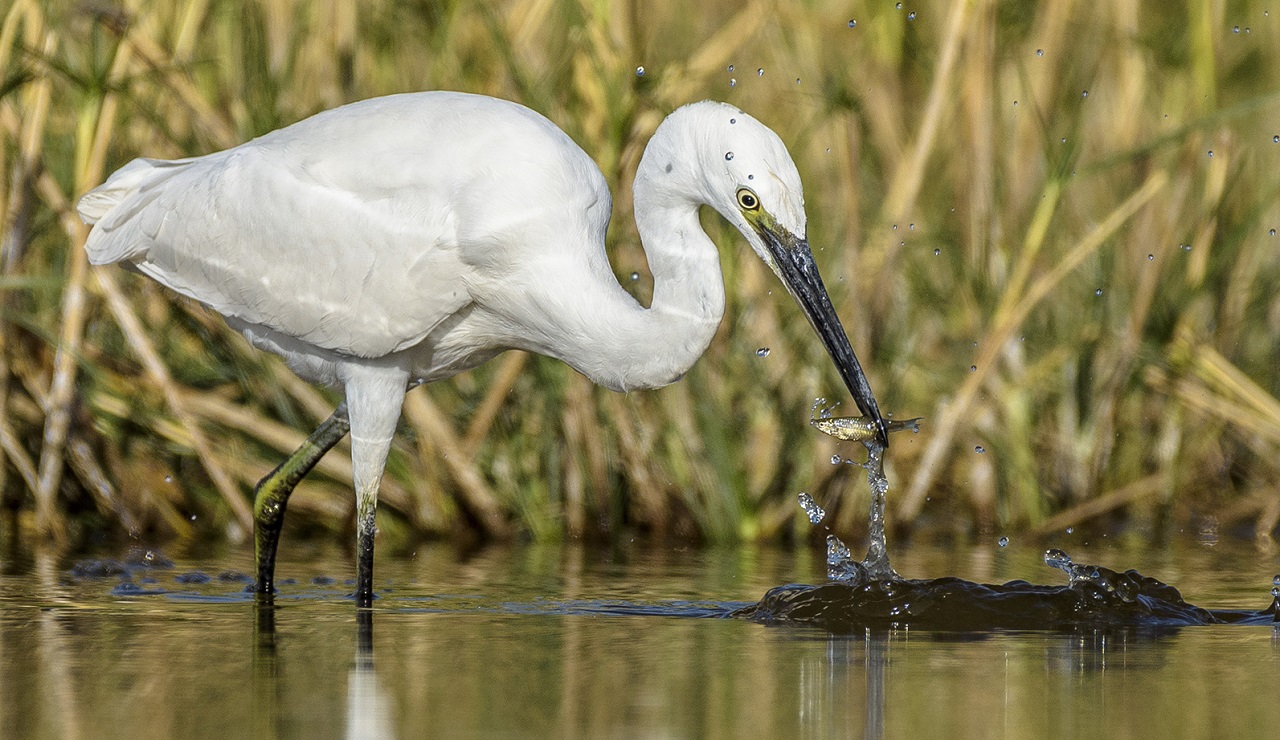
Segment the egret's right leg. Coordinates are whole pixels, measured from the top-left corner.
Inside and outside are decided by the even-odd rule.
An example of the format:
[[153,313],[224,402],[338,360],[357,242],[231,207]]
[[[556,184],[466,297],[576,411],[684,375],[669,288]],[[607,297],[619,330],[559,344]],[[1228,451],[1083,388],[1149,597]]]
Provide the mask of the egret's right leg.
[[408,369],[394,365],[369,363],[347,365],[342,371],[350,420],[354,488],[356,493],[357,561],[357,580],[355,596],[358,608],[370,608],[373,598],[373,557],[378,491],[407,388],[409,374]]
[[254,514],[255,526],[255,552],[257,572],[257,593],[267,595],[274,594],[274,569],[280,534],[288,499],[298,483],[330,449],[348,433],[350,425],[345,401],[307,439],[293,454],[259,482],[255,490]]

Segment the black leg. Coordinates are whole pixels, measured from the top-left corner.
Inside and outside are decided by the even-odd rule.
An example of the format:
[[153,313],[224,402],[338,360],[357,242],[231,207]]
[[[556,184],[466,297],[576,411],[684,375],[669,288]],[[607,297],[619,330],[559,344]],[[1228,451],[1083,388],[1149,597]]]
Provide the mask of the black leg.
[[288,499],[296,486],[323,456],[330,449],[348,433],[350,425],[345,403],[340,405],[330,417],[318,427],[294,453],[260,481],[255,489],[254,515],[255,519],[255,553],[257,569],[256,590],[260,597],[274,595],[274,570],[279,539]]
[[372,606],[373,596],[373,568],[374,538],[376,531],[374,508],[370,506],[368,511],[359,511],[357,523],[357,584],[356,597],[357,607],[367,608]]

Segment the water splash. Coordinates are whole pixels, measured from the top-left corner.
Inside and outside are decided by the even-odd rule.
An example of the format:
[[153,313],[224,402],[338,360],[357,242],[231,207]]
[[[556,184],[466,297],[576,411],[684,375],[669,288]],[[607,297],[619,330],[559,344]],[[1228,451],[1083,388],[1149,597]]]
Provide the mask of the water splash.
[[828,537],[828,582],[818,585],[786,585],[769,590],[759,603],[734,611],[730,616],[771,624],[809,625],[840,633],[858,632],[876,626],[906,625],[967,632],[1002,629],[1087,629],[1134,628],[1160,630],[1207,624],[1280,625],[1280,575],[1273,580],[1271,605],[1263,610],[1208,609],[1185,602],[1177,588],[1133,570],[1118,572],[1100,566],[1074,563],[1063,550],[1047,550],[1044,562],[1069,574],[1069,586],[1044,586],[1017,579],[1000,585],[976,583],[957,578],[878,580],[863,574],[839,539]]
[[871,500],[869,522],[869,539],[867,552],[862,565],[873,580],[898,580],[902,578],[891,568],[886,545],[884,510],[889,484],[883,470],[883,454],[885,447],[877,437],[863,442],[868,451],[869,455],[866,465],[868,480],[872,495]]
[[851,552],[847,545],[837,537],[829,534],[826,539],[827,547],[827,572],[828,580],[852,586],[860,585],[868,580],[868,574],[863,565],[854,560]]
[[1095,601],[1103,601],[1107,595],[1113,595],[1125,603],[1133,603],[1141,591],[1141,585],[1135,576],[1141,577],[1134,571],[1119,573],[1100,566],[1074,563],[1066,552],[1053,547],[1044,553],[1044,562],[1051,567],[1057,568],[1067,573],[1069,580],[1068,587]]

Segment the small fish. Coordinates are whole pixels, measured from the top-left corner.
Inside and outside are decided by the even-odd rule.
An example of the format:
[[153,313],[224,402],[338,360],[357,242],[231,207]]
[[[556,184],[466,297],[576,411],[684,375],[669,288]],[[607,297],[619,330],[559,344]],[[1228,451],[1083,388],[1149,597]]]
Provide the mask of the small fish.
[[[872,438],[876,432],[875,424],[865,417],[831,417],[810,419],[810,424],[820,431],[838,439],[846,441],[862,441]],[[914,433],[919,433],[919,423],[923,418],[915,418],[906,420],[886,420],[886,431],[890,433],[906,430],[910,430]]]

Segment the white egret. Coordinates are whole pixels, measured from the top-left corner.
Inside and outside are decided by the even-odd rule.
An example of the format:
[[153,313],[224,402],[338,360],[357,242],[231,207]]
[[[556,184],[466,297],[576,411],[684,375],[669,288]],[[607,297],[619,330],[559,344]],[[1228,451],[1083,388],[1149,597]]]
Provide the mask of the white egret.
[[259,593],[271,594],[276,548],[288,495],[319,458],[350,430],[357,506],[357,602],[366,607],[372,599],[372,558],[378,488],[406,389],[475,367],[506,349],[517,348],[558,358],[601,385],[617,391],[661,387],[681,377],[709,345],[726,305],[718,251],[699,224],[698,207],[707,204],[738,229],[759,257],[780,277],[822,340],[862,412],[873,419],[883,444],[888,438],[875,399],[817,272],[809,245],[800,176],[777,134],[733,106],[707,101],[681,107],[663,120],[645,150],[633,184],[636,224],[654,280],[652,303],[642,307],[615,279],[604,246],[612,199],[599,168],[571,139],[541,114],[509,101],[462,93],[426,92],[376,98],[336,108],[222,152],[180,160],[134,159],[79,201],[80,216],[95,226],[86,245],[92,264],[120,263],[212,308],[260,349],[276,353],[305,380],[344,388],[345,400],[296,452],[258,484],[254,498]]

